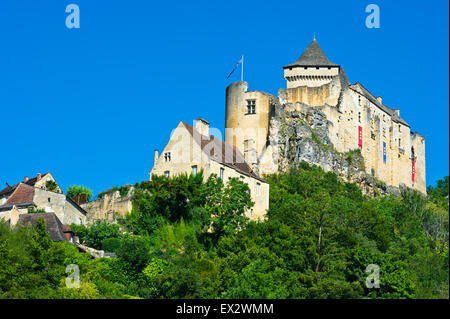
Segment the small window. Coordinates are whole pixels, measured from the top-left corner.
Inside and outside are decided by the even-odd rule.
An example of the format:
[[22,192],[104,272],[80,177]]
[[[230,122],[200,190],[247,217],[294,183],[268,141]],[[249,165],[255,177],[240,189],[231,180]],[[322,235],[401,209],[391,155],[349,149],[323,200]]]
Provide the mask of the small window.
[[164,154],[165,162],[170,162],[171,160],[171,153],[169,152],[167,152]]
[[170,171],[165,171],[164,173],[167,178],[170,177]]
[[247,100],[247,114],[255,114],[256,112],[256,100]]
[[256,193],[258,197],[260,194],[260,183],[257,183],[256,186]]
[[309,69],[307,68],[309,67],[304,67],[305,70]]
[[224,177],[224,169],[222,168],[220,168],[220,177],[223,181]]
[[51,198],[48,198],[48,202],[50,203],[51,202]]
[[242,176],[240,176],[240,181],[243,182],[244,181],[244,177]]
[[401,125],[398,125],[398,131],[401,132]]
[[359,123],[361,123],[361,111],[360,113],[359,111],[358,116]]
[[317,71],[319,68],[320,67],[316,67]]
[[194,177],[197,173],[197,165],[193,165],[195,166],[192,166],[192,175],[194,175]]
[[399,145],[399,149],[401,146],[401,139],[399,137],[399,144],[398,142]]

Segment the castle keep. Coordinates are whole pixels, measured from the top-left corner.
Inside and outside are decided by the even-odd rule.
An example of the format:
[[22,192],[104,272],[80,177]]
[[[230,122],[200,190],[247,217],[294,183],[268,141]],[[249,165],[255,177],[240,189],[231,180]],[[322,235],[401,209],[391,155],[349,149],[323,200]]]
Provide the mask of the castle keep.
[[244,155],[245,161],[260,175],[268,174],[283,170],[291,164],[303,160],[320,166],[328,171],[335,171],[347,180],[354,181],[351,168],[339,162],[337,154],[351,153],[361,157],[362,162],[358,169],[359,173],[394,187],[406,186],[426,193],[425,156],[425,138],[418,133],[411,131],[411,126],[401,118],[399,109],[393,109],[385,105],[380,97],[373,96],[360,82],[350,84],[342,67],[330,61],[314,39],[297,61],[283,67],[287,88],[278,90],[278,97],[264,92],[248,90],[248,83],[244,81],[232,83],[226,89],[225,141],[240,150]]

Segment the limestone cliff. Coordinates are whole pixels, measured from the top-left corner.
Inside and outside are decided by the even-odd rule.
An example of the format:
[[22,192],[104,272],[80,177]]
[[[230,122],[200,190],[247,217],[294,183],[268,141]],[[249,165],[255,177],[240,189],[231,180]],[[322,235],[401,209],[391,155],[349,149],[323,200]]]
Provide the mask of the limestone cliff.
[[273,161],[276,165],[278,171],[286,171],[291,166],[304,161],[310,164],[319,166],[325,170],[335,172],[341,179],[361,185],[363,193],[377,195],[394,194],[398,195],[400,191],[398,187],[388,186],[365,172],[364,161],[359,149],[343,153],[337,152],[329,137],[329,126],[333,124],[327,118],[322,108],[332,106],[327,105],[320,107],[316,106],[312,107],[302,103],[288,103],[281,105],[273,105],[269,126],[269,138],[268,143],[271,147]]

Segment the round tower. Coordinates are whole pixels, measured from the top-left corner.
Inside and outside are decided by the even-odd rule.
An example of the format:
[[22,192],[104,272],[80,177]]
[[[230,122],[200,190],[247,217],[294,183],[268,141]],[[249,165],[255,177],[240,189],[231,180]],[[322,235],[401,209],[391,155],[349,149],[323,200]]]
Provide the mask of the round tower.
[[248,83],[244,81],[239,81],[229,85],[226,90],[225,138],[225,141],[231,145],[235,146],[243,153],[246,160],[249,164],[255,164],[266,143],[268,131],[270,103],[272,95],[258,91],[248,91]]

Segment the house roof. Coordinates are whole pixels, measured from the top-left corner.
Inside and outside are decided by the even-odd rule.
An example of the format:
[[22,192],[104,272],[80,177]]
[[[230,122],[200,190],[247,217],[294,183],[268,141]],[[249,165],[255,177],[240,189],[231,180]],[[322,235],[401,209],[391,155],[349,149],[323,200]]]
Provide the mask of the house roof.
[[[406,126],[410,127],[410,125],[399,116],[397,115],[395,111],[377,100],[377,98],[366,89],[360,82],[356,82],[356,83],[350,86],[351,89],[359,93],[363,93],[361,94],[369,100],[369,101],[377,106],[383,111],[391,116],[392,116],[393,121],[400,123]],[[360,91],[357,90],[358,86],[360,89]]]
[[[37,176],[27,180],[26,182],[21,182],[11,185],[7,186],[7,187],[0,191],[0,197],[4,195],[7,195],[13,192],[21,183],[24,184],[31,186],[34,186],[38,180],[38,178]],[[47,173],[41,175],[41,178],[45,177],[45,176],[50,173],[47,172]]]
[[26,203],[31,203],[33,202],[35,190],[34,187],[23,183],[19,183],[17,187],[15,189],[12,194],[5,203],[4,205],[14,205]]
[[69,232],[74,234],[74,232],[69,225],[62,225],[62,230],[64,233],[68,233]]
[[298,61],[283,67],[286,68],[290,67],[307,66],[316,66],[335,67],[339,67],[339,65],[332,62],[328,60],[328,59],[320,47],[315,39],[314,39],[302,54],[297,60]]
[[265,182],[262,178],[257,175],[246,162],[241,152],[235,147],[216,137],[203,135],[192,126],[182,121],[181,122],[184,126],[193,137],[196,143],[200,146],[202,151],[210,158],[224,165],[232,168],[244,174]]
[[52,240],[55,241],[64,241],[66,240],[63,229],[63,226],[57,216],[53,213],[34,213],[32,214],[23,214],[19,215],[18,225],[19,224],[24,226],[30,223],[34,228],[36,225],[36,223],[39,218],[43,218],[46,222],[46,228],[49,233]]

